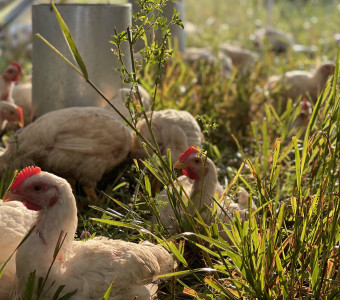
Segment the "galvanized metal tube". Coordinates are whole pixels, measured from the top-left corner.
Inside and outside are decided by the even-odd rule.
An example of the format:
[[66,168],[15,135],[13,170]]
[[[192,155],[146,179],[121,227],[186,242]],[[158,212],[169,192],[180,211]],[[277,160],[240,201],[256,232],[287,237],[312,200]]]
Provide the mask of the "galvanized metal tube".
[[[109,99],[116,94],[117,90],[122,86],[120,73],[113,69],[121,66],[116,57],[112,52],[113,45],[109,43],[115,33],[114,28],[118,33],[128,29],[131,24],[131,4],[116,5],[94,4],[57,4],[57,8],[69,28],[88,71],[89,77],[104,94]],[[105,106],[105,101],[89,85],[86,81],[59,56],[39,39],[33,39],[33,77],[32,81],[33,91],[33,104],[35,112],[35,116],[39,116],[47,112],[65,107],[78,106]],[[32,26],[33,34],[39,33],[66,57],[77,65],[65,40],[54,12],[50,4],[33,5],[32,16]],[[125,56],[125,63],[130,71],[131,66],[128,43],[123,45],[123,52]]]

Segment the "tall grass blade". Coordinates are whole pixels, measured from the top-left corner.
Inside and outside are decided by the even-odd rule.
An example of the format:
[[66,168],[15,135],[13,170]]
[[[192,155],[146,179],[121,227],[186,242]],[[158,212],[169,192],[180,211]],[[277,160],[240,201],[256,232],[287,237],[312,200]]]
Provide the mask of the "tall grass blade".
[[28,278],[24,295],[23,300],[31,300],[33,296],[35,284],[36,276],[35,271],[31,273],[30,273]]
[[108,300],[111,294],[115,279],[114,279],[111,283],[108,289],[102,299],[103,300]]
[[57,18],[59,24],[66,41],[69,47],[74,58],[78,64],[82,72],[83,77],[87,80],[88,80],[88,73],[86,67],[80,54],[77,48],[73,38],[67,26],[59,12],[56,7],[53,1],[52,2],[52,6]]
[[58,50],[50,43],[43,37],[39,34],[36,34],[34,37],[39,39],[45,43],[48,46],[59,56],[69,65],[81,76],[84,77],[82,72],[77,69],[77,67],[70,61]]
[[12,253],[10,256],[4,263],[0,270],[0,280],[2,276],[5,269],[5,268],[10,260],[13,256],[14,254],[23,243],[24,243],[34,230],[35,228],[35,224],[28,232],[16,248]]
[[297,140],[298,139],[294,136],[292,139],[294,147],[295,155],[295,167],[296,173],[297,187],[299,191],[300,197],[301,195],[301,163],[299,150]]

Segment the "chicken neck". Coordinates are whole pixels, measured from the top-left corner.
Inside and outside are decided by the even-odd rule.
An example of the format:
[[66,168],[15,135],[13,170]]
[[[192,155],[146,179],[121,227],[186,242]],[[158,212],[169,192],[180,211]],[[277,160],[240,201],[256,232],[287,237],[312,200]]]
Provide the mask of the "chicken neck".
[[62,192],[58,201],[54,206],[47,209],[43,209],[39,211],[37,219],[37,224],[35,229],[23,244],[18,249],[16,258],[17,274],[19,282],[23,283],[27,281],[29,274],[35,270],[37,277],[45,277],[50,266],[53,260],[53,255],[61,232],[63,232],[63,237],[66,235],[61,248],[53,265],[52,272],[57,274],[60,272],[62,264],[70,257],[72,249],[72,244],[77,225],[77,214],[76,205],[74,199],[69,199],[69,197],[73,197],[71,189]]
[[[194,205],[199,211],[203,209],[207,212],[203,215],[210,215],[210,212],[207,211],[208,208],[212,208],[213,202],[213,197],[215,193],[218,184],[216,167],[212,161],[207,157],[204,170],[206,169],[208,170],[205,175],[203,171],[201,176],[194,180],[193,187],[190,195]],[[189,212],[193,213],[193,208],[189,208]]]

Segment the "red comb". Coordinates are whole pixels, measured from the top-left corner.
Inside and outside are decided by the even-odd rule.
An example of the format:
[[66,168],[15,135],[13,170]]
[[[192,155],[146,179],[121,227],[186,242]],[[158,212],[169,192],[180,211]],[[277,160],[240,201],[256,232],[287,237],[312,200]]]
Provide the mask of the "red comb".
[[25,179],[30,177],[41,172],[41,169],[38,167],[28,166],[30,167],[27,167],[18,173],[14,181],[11,186],[11,189],[13,189],[21,185],[21,184]]
[[194,145],[189,147],[188,147],[185,152],[180,155],[179,158],[181,160],[188,158],[191,154],[195,153],[199,153],[198,147]]
[[20,120],[23,120],[23,113],[22,108],[18,106],[17,108],[16,108],[19,114]]
[[17,67],[17,68],[19,71],[20,74],[22,72],[22,68],[20,64],[17,62],[13,62],[9,65],[12,65],[16,67]]

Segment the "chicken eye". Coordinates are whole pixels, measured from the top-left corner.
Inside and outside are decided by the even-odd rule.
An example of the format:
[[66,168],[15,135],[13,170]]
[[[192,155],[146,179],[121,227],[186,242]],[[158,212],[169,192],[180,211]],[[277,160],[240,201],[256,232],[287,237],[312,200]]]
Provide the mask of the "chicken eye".
[[195,158],[197,159],[194,159],[195,164],[199,164],[200,163],[200,159],[199,158]]
[[36,192],[38,192],[42,190],[42,186],[38,185],[34,185],[36,186],[33,186],[33,190]]

